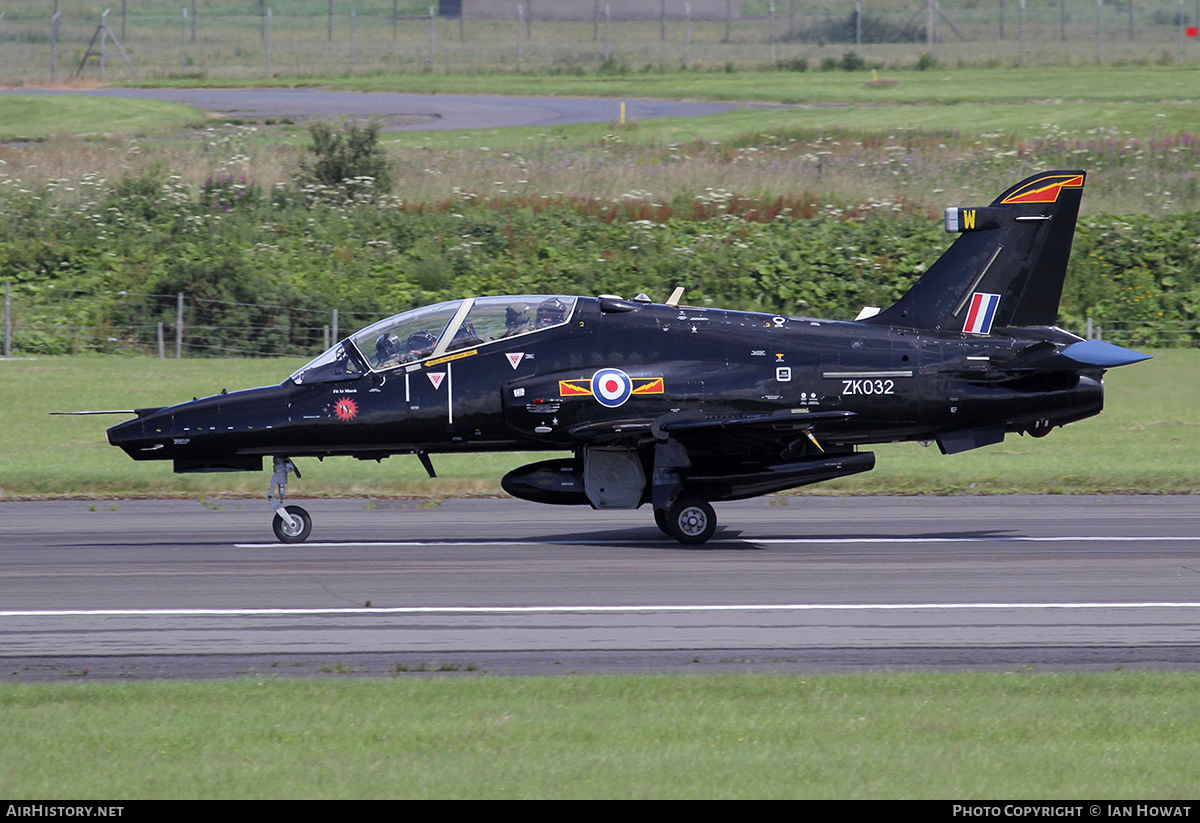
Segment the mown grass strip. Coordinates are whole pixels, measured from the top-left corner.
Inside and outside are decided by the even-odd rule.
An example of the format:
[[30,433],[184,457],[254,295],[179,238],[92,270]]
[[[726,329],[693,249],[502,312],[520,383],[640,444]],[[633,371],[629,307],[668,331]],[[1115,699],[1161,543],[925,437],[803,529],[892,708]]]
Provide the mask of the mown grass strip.
[[794,675],[596,676],[501,678],[473,676],[306,680],[276,680],[274,671],[231,681],[198,683],[0,685],[0,733],[7,744],[0,789],[6,797],[91,799],[174,798],[906,798],[1177,798],[1193,796],[1196,767],[1195,729],[1200,719],[1200,681],[1194,674],[1157,672]]

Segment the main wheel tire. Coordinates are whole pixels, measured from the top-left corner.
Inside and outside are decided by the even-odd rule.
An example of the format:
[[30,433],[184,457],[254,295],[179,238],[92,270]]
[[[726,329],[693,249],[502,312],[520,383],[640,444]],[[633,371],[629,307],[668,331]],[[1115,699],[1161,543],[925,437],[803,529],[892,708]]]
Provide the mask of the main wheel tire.
[[689,545],[701,544],[709,540],[715,532],[717,521],[714,510],[708,502],[698,498],[684,498],[676,502],[670,509],[667,515],[667,526],[670,535],[680,542]]
[[299,543],[304,541],[309,537],[312,527],[312,518],[306,510],[299,506],[286,506],[285,509],[296,522],[295,527],[289,526],[280,514],[276,513],[272,524],[275,535],[282,543]]
[[666,535],[673,538],[676,537],[670,528],[668,514],[667,510],[663,509],[654,509],[653,513],[656,526]]

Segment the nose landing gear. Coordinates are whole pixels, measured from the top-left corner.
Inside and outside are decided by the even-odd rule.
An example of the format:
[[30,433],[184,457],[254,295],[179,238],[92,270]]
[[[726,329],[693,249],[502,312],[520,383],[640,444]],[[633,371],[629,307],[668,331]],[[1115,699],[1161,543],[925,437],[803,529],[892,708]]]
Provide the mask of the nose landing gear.
[[295,505],[287,506],[283,505],[289,473],[295,473],[298,479],[301,474],[289,458],[275,456],[273,460],[273,472],[268,491],[268,501],[276,513],[272,524],[275,535],[283,543],[301,543],[309,537],[312,527],[312,518],[304,508]]

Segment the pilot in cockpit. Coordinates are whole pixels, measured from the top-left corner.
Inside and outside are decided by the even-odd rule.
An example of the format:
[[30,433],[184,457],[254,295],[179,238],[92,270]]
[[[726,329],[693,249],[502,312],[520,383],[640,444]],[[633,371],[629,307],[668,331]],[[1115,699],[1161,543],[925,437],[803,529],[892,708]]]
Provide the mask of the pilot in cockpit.
[[528,303],[515,303],[507,306],[505,314],[505,330],[503,337],[510,337],[530,331],[534,329],[531,319],[532,313]]
[[396,334],[385,334],[380,336],[376,343],[376,367],[381,368],[386,368],[407,362],[411,362],[427,356],[432,352],[437,340],[433,334],[426,330],[418,330],[409,335],[405,343],[401,345],[399,338]]
[[565,321],[567,313],[567,306],[563,301],[557,298],[551,298],[542,302],[538,308],[536,322],[538,328],[560,324]]

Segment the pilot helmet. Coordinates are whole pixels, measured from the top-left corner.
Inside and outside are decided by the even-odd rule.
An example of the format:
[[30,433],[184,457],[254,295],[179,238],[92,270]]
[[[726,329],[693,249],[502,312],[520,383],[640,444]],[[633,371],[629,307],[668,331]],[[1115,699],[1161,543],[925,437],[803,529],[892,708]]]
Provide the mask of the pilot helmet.
[[430,352],[436,343],[436,338],[433,334],[426,330],[419,330],[410,334],[406,343],[406,350],[411,353],[417,354]]
[[515,328],[527,324],[530,320],[531,311],[529,305],[525,303],[515,303],[507,306],[505,314],[505,322],[507,328]]
[[389,333],[381,335],[377,340],[376,345],[376,354],[377,362],[381,363],[398,355],[402,351],[399,336]]
[[537,326],[544,326],[553,325],[565,321],[567,310],[566,306],[559,298],[551,298],[540,303],[537,313]]

